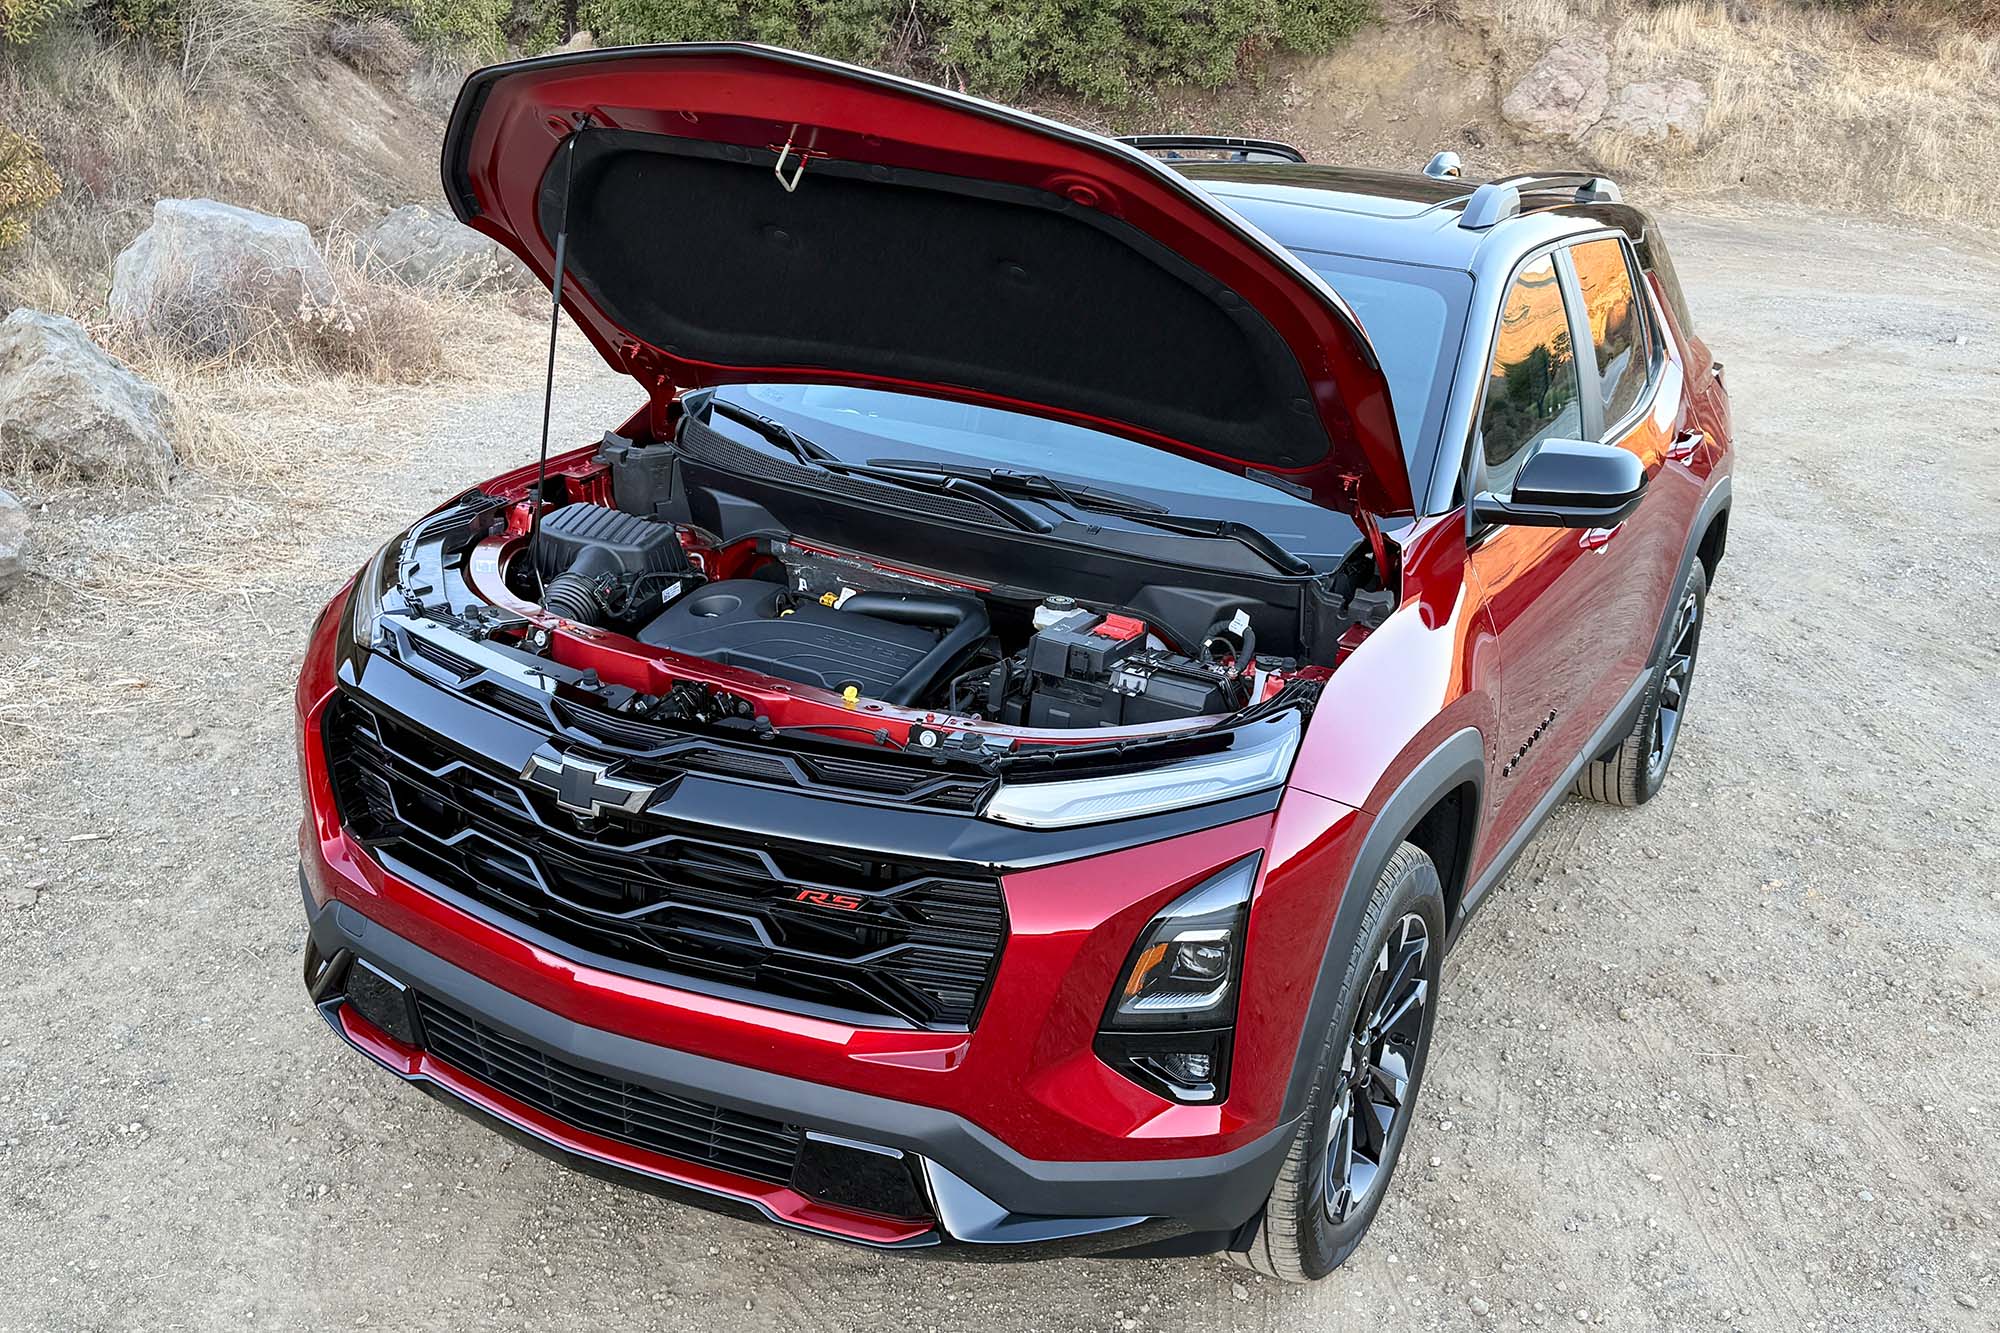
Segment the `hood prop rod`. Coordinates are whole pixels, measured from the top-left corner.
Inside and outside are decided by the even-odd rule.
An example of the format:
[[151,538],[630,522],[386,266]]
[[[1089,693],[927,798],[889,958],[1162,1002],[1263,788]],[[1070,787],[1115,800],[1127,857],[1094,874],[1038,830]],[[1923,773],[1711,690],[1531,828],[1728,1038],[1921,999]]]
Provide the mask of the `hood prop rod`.
[[575,143],[589,123],[587,115],[565,138],[559,150],[565,153],[564,184],[555,243],[552,301],[539,455],[535,489],[530,512],[530,529],[527,546],[529,562],[534,571],[539,596],[546,597],[546,588],[537,557],[541,512],[544,506],[551,423],[553,386],[563,294],[569,207],[573,182]]

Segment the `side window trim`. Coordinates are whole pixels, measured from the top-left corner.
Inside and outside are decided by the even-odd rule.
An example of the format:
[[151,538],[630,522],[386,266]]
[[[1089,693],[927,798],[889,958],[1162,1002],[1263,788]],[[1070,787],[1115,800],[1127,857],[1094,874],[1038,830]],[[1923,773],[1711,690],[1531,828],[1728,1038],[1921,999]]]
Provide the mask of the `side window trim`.
[[1556,267],[1570,331],[1573,361],[1579,378],[1578,391],[1582,430],[1581,437],[1586,440],[1602,440],[1604,432],[1602,378],[1602,368],[1598,362],[1595,339],[1571,254],[1572,245],[1566,244],[1556,252]]
[[[1506,299],[1525,269],[1547,256],[1555,263],[1574,345],[1575,339],[1575,283],[1565,252],[1573,237],[1541,244],[1521,255],[1509,270],[1500,288],[1501,300],[1486,331],[1478,375],[1479,389],[1471,404],[1470,424],[1461,447],[1461,488],[1467,519],[1468,546],[1476,546],[1492,533],[1502,530],[1499,525],[1479,524],[1472,517],[1471,499],[1480,492],[1487,473],[1482,426],[1488,382],[1487,368],[1498,344],[1500,329],[1505,317]],[[1579,401],[1586,398],[1579,383]]]
[[[1616,443],[1652,412],[1663,380],[1665,347],[1650,298],[1651,290],[1628,237],[1616,230],[1577,238],[1569,242],[1564,254],[1568,261],[1567,248],[1611,238],[1619,245],[1646,349],[1647,378],[1632,407],[1616,421],[1602,422],[1602,391],[1585,396],[1597,401],[1596,409],[1600,420],[1597,432],[1590,437],[1604,443]],[[1583,338],[1591,346],[1592,365],[1597,365],[1594,336],[1588,327],[1588,317],[1585,311]],[[1569,270],[1574,281],[1574,264],[1569,262]],[[1598,381],[1601,385],[1602,368],[1598,366]]]

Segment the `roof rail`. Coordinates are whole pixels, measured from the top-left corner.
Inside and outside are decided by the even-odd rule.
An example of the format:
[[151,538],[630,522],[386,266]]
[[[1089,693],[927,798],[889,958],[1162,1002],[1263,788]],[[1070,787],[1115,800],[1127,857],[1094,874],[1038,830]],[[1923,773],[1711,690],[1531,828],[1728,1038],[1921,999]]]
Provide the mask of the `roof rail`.
[[1267,162],[1306,163],[1307,159],[1299,149],[1279,141],[1216,135],[1137,135],[1120,137],[1120,141],[1140,150],[1170,160],[1184,160],[1186,154],[1224,154],[1223,160],[1246,162],[1260,161]]
[[1607,177],[1590,173],[1566,172],[1562,173],[1530,173],[1497,179],[1480,185],[1468,199],[1459,222],[1461,228],[1476,230],[1486,229],[1521,212],[1521,194],[1573,189],[1571,202],[1579,204],[1621,202],[1622,194],[1617,185]]
[[1425,175],[1439,179],[1462,177],[1462,163],[1459,154],[1449,151],[1440,151],[1433,156],[1422,170]]

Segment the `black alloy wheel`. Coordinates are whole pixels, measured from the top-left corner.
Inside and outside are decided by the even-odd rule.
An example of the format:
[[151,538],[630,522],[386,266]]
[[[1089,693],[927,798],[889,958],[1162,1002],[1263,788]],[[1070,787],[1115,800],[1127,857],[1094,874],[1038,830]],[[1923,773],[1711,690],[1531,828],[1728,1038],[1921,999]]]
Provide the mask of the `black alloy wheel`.
[[1691,682],[1700,635],[1703,607],[1696,588],[1691,585],[1685,589],[1670,636],[1666,668],[1661,680],[1647,765],[1649,777],[1656,783],[1663,777],[1677,740]]
[[1383,1173],[1399,1119],[1409,1114],[1409,1093],[1430,997],[1427,962],[1433,942],[1422,918],[1414,912],[1402,916],[1381,947],[1347,1041],[1330,1121],[1325,1206],[1329,1219],[1338,1223],[1369,1201]]
[[1395,1165],[1412,1128],[1435,1020],[1447,919],[1443,889],[1434,864],[1422,849],[1405,841],[1379,870],[1355,933],[1329,942],[1329,966],[1338,966],[1339,989],[1330,1011],[1307,1035],[1302,1057],[1312,1059],[1309,1095],[1264,1208],[1233,1238],[1227,1252],[1232,1261],[1268,1276],[1294,1282],[1312,1281],[1336,1269],[1362,1243],[1392,1184]]

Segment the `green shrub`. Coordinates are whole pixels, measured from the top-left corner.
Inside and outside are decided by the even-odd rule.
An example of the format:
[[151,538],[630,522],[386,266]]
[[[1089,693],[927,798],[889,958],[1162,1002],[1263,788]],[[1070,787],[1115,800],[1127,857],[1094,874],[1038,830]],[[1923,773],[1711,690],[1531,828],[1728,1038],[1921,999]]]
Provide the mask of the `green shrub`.
[[837,58],[860,61],[878,59],[888,47],[896,22],[911,6],[893,0],[587,0],[580,17],[604,45],[737,38],[814,51]]
[[31,139],[0,124],[0,250],[4,250],[26,239],[31,215],[55,200],[61,192],[60,180],[47,162],[39,145]]
[[39,37],[61,19],[81,8],[81,0],[0,0],[0,45],[24,45]]
[[1163,81],[1223,86],[1274,48],[1312,54],[1332,49],[1372,13],[1372,0],[914,0],[691,0],[586,0],[581,19],[605,45],[738,37],[805,49],[862,63],[881,64],[914,32],[928,44],[915,57],[979,92],[1008,97],[1031,87],[1051,87],[1103,102],[1124,102],[1140,87]]
[[1160,82],[1188,82],[1214,88],[1233,81],[1275,47],[1308,54],[1328,51],[1352,33],[1372,12],[1372,0],[1030,0],[936,0],[929,6],[942,60],[977,90],[1006,97],[1038,84],[1070,91],[1098,101],[1123,102],[1138,88]]
[[409,11],[411,29],[418,39],[436,48],[483,58],[501,58],[507,51],[507,28],[513,17],[512,0],[411,0]]
[[175,0],[111,0],[102,12],[110,28],[118,35],[146,45],[163,54],[176,55],[183,40],[179,7]]

